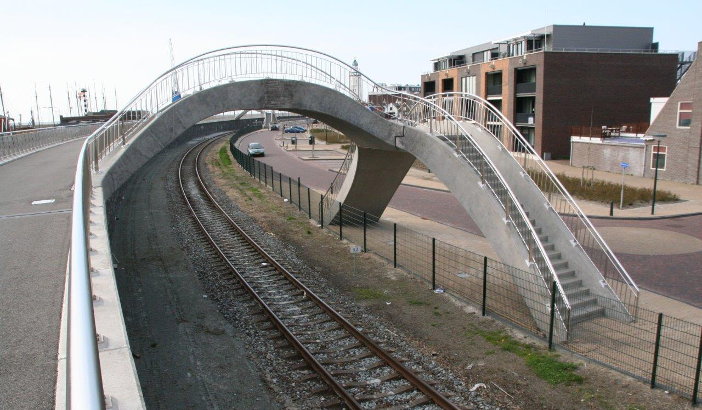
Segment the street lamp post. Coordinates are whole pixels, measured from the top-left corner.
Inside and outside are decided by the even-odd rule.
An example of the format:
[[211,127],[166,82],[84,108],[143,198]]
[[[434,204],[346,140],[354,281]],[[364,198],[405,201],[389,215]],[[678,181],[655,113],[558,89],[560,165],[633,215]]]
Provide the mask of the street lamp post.
[[656,157],[654,175],[654,180],[652,198],[652,202],[651,215],[654,215],[655,211],[656,196],[657,184],[659,164],[660,154],[660,146],[661,138],[666,137],[666,134],[658,134],[653,136],[657,138],[656,153]]

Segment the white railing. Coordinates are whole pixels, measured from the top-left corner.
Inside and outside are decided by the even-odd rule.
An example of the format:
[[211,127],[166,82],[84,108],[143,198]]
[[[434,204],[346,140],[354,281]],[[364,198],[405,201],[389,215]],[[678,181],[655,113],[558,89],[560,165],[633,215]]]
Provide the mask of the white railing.
[[51,146],[74,139],[87,137],[99,127],[99,124],[82,124],[76,125],[51,127],[0,133],[0,163],[37,151],[43,148]]
[[[135,134],[172,104],[197,92],[233,81],[256,79],[275,79],[303,81],[331,88],[365,105],[365,90],[384,89],[347,64],[329,55],[312,50],[287,46],[267,45],[253,45],[220,49],[194,57],[165,72],[127,103],[123,109],[91,135],[84,144],[77,169],[72,234],[72,251],[70,272],[68,361],[69,373],[67,380],[68,399],[72,408],[83,408],[76,403],[91,403],[101,397],[99,365],[92,358],[97,356],[93,315],[87,300],[91,300],[89,276],[87,210],[89,206],[91,187],[90,172],[99,170],[99,161],[117,147],[127,144]],[[394,94],[399,106],[404,107],[400,119],[404,124],[425,127],[432,136],[451,145],[455,155],[465,160],[483,177],[483,183],[492,193],[505,212],[505,219],[513,224],[529,252],[531,263],[542,272],[542,278],[555,277],[554,271],[534,229],[516,197],[495,166],[456,119],[448,112],[434,103],[414,95],[388,90]],[[570,307],[564,298],[563,304],[565,311],[559,309],[560,320],[566,323]],[[549,292],[550,286],[544,281],[545,292]],[[175,97],[174,90],[181,90]]]
[[429,98],[459,119],[471,122],[485,130],[494,137],[510,152],[517,165],[521,167],[543,194],[544,198],[561,217],[563,223],[606,280],[615,293],[625,305],[631,314],[635,314],[638,303],[639,289],[615,255],[566,189],[529,143],[506,117],[489,102],[475,95],[464,93],[442,93],[433,95]]

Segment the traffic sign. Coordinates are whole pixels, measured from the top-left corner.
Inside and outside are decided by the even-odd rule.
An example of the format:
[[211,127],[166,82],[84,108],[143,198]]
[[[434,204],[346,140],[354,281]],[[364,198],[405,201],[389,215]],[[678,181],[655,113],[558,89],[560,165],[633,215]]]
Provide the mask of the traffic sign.
[[620,162],[620,167],[624,168],[628,168],[629,167],[629,163],[625,162]]
[[361,253],[362,251],[361,247],[359,246],[355,246],[355,245],[350,247],[350,252],[353,254],[357,253]]

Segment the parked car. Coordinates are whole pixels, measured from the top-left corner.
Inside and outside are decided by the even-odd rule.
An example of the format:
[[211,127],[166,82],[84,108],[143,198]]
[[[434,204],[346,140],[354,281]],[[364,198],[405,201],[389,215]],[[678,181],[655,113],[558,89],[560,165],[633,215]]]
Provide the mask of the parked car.
[[302,133],[306,132],[306,128],[299,126],[290,126],[292,127],[285,128],[284,131],[286,133]]
[[279,126],[276,124],[272,124],[270,125],[270,129],[271,131],[275,130],[279,130]]
[[251,156],[265,156],[265,153],[264,148],[260,143],[256,142],[253,142],[248,145],[248,154]]

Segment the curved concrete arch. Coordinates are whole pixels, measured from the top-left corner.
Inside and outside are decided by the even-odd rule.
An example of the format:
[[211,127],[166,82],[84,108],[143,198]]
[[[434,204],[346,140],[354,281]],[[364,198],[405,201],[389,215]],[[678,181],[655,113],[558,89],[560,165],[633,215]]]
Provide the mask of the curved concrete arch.
[[[432,169],[453,193],[490,242],[504,263],[519,268],[520,288],[538,326],[545,331],[548,325],[548,309],[544,309],[544,302],[549,300],[549,286],[530,262],[530,254],[514,224],[506,223],[505,212],[495,196],[485,185],[477,171],[448,144],[421,127],[410,127],[382,118],[351,98],[330,88],[302,81],[269,79],[228,83],[203,90],[182,99],[155,115],[131,141],[108,169],[103,180],[103,190],[108,197],[137,169],[187,129],[204,119],[221,112],[236,110],[272,109],[294,112],[320,119],[343,132],[358,145],[358,151],[337,199],[344,203],[377,216],[381,215],[416,157]],[[561,318],[556,330],[558,339],[566,339],[567,318]],[[588,273],[589,266],[584,265],[580,269]]]

